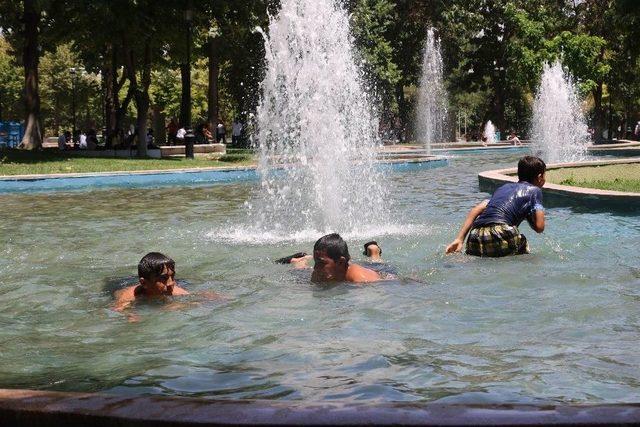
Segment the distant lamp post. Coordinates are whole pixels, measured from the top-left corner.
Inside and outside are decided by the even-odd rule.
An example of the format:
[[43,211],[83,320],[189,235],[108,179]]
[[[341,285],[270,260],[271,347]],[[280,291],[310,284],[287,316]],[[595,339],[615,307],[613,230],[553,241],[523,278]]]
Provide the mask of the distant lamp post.
[[78,73],[76,68],[73,67],[69,69],[72,79],[72,112],[73,120],[72,127],[73,125],[72,132],[72,137],[75,144],[76,141],[76,123],[77,125],[76,118],[76,97],[77,75]]
[[190,158],[194,158],[194,143],[195,137],[191,125],[191,55],[192,33],[193,12],[191,0],[189,1],[184,12],[184,18],[186,25],[186,64],[186,80],[185,78],[186,87],[184,91],[185,100],[184,123],[186,132],[185,137],[185,157]]

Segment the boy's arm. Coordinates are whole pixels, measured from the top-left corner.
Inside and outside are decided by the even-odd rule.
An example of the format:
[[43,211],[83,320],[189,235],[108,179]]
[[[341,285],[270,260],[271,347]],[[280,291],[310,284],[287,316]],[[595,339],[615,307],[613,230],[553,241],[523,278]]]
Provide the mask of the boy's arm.
[[542,233],[544,231],[545,227],[545,215],[544,210],[536,210],[533,214],[530,221],[528,221],[532,229],[538,233]]
[[122,312],[131,305],[135,298],[133,290],[134,286],[132,287],[128,287],[115,292],[114,297],[115,295],[115,301],[112,307],[113,311]]
[[471,228],[474,221],[486,208],[489,200],[485,200],[471,209],[464,222],[458,234],[451,244],[448,245],[444,253],[450,253],[457,252],[461,251],[467,234]]

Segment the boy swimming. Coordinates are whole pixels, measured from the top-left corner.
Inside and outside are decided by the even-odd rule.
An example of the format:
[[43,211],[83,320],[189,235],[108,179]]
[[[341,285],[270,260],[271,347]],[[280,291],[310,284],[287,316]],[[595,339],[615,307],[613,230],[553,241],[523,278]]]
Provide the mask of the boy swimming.
[[540,158],[532,156],[524,156],[518,163],[518,174],[519,182],[505,184],[497,189],[493,194],[490,200],[481,202],[472,209],[467,216],[457,236],[452,243],[447,246],[446,253],[461,252],[467,232],[466,254],[478,256],[499,257],[511,255],[529,253],[529,247],[526,237],[519,232],[518,227],[525,218],[533,230],[539,233],[543,233],[545,226],[545,217],[541,189],[545,183],[545,177],[546,165]]
[[313,257],[315,262],[311,279],[314,282],[338,282],[345,281],[355,283],[365,283],[369,282],[380,281],[381,277],[377,272],[350,262],[350,257],[346,243],[339,234],[333,233],[321,237],[314,245],[314,250]]
[[139,261],[138,268],[139,283],[125,288],[115,292],[115,299],[114,310],[118,311],[122,311],[131,305],[135,300],[145,298],[154,298],[172,296],[189,295],[187,291],[177,285],[175,279],[175,262],[170,258],[158,252],[150,252]]
[[369,258],[371,263],[379,263],[383,262],[382,257],[381,259],[382,249],[376,241],[370,241],[364,244],[364,248],[363,255]]

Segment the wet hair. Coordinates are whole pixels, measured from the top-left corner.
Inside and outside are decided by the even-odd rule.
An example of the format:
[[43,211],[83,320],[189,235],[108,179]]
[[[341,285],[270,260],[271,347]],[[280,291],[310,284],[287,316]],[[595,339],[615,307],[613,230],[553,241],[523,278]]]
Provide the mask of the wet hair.
[[525,156],[519,160],[518,165],[518,177],[519,181],[526,181],[532,183],[538,175],[543,174],[546,170],[546,166],[545,162],[541,159],[537,157],[533,156]]
[[367,249],[369,245],[377,245],[380,250],[380,255],[382,254],[382,250],[381,248],[376,241],[370,241],[364,244],[364,248],[363,255],[368,256],[369,256]]
[[339,260],[343,256],[348,262],[350,260],[350,256],[348,250],[346,242],[342,239],[340,235],[336,233],[332,233],[324,236],[319,239],[314,245],[314,251],[323,251],[327,253],[328,257],[335,261]]
[[175,264],[174,260],[158,252],[151,252],[144,256],[140,261],[138,265],[138,276],[148,280],[155,278],[161,275],[165,266],[175,272]]
[[299,252],[292,255],[275,260],[275,263],[283,264],[287,264],[291,263],[292,259],[295,258],[299,258],[303,257],[307,255],[307,253],[303,252]]

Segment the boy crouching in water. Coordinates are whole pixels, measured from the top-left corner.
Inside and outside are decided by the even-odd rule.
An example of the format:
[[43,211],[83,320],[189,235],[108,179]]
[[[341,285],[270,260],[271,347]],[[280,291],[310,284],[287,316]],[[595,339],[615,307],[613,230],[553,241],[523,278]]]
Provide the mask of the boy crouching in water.
[[116,302],[115,300],[114,311],[122,311],[128,307],[134,301],[141,298],[149,298],[171,296],[186,295],[190,294],[185,290],[177,285],[175,279],[175,262],[170,258],[158,252],[150,252],[139,261],[138,268],[139,284],[127,287],[115,293]]
[[518,163],[518,174],[519,182],[505,184],[496,190],[489,201],[484,201],[471,209],[456,238],[446,249],[446,254],[461,251],[467,232],[466,254],[478,256],[497,257],[519,254],[529,253],[529,248],[526,237],[519,232],[518,227],[525,218],[533,230],[539,233],[543,233],[545,226],[545,217],[541,189],[545,183],[545,177],[546,165],[540,158],[532,156],[524,156]]

